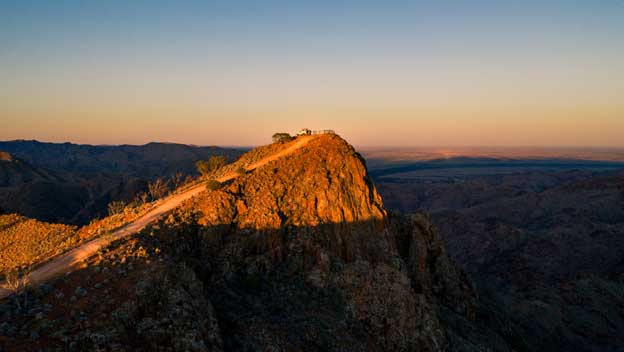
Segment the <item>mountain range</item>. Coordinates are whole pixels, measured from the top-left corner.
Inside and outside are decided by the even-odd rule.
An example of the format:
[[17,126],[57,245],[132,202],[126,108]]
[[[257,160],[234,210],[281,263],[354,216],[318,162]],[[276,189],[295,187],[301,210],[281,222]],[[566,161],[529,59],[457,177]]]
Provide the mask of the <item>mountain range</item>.
[[111,201],[120,200],[127,203],[133,200],[138,194],[147,190],[147,183],[157,178],[167,179],[178,173],[184,176],[196,175],[195,162],[216,155],[224,155],[231,161],[242,154],[242,150],[214,147],[200,147],[167,143],[151,143],[141,146],[124,145],[120,146],[99,146],[17,140],[19,141],[0,142],[0,149],[5,157],[0,159],[0,209],[8,213],[15,212],[38,220],[83,225],[94,219],[107,215],[107,206]]

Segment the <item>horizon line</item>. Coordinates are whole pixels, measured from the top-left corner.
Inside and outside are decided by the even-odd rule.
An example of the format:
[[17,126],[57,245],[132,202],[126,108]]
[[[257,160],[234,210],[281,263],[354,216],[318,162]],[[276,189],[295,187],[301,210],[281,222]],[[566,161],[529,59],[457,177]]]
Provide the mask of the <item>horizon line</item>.
[[[516,148],[541,149],[609,149],[624,150],[624,145],[619,146],[599,145],[524,145],[520,144],[516,145],[477,145],[473,144],[459,145],[411,145],[407,144],[401,145],[373,145],[353,144],[354,147],[368,149],[393,149],[410,148],[414,149],[421,148],[425,149],[444,148],[472,148],[476,149],[495,148],[503,149]],[[192,147],[209,147],[232,148],[252,148],[272,143],[260,144],[239,145],[231,144],[200,144],[169,141],[160,141],[154,140],[140,144],[126,143],[84,143],[72,141],[54,141],[20,138],[14,139],[0,140],[0,143],[23,142],[33,142],[51,144],[70,144],[84,146],[100,147],[141,146],[145,146],[151,144],[161,144],[182,145]]]

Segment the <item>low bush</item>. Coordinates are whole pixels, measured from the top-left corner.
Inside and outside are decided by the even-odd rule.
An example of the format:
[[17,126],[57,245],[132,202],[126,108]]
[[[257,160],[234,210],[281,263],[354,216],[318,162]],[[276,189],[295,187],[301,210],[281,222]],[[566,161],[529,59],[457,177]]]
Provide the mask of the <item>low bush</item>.
[[272,138],[273,142],[286,142],[290,141],[294,139],[291,135],[287,133],[280,132],[278,133],[273,134]]
[[206,176],[212,173],[226,165],[227,159],[223,156],[213,156],[206,160],[200,160],[196,162],[196,169],[202,176]]
[[220,188],[221,184],[219,181],[213,179],[206,181],[206,188],[211,191],[213,191],[219,188]]
[[112,202],[108,204],[108,214],[110,215],[114,215],[119,214],[123,212],[126,206],[125,202],[123,201],[112,201]]
[[169,181],[166,181],[160,178],[159,178],[148,184],[148,192],[150,197],[152,201],[157,200],[166,196],[170,190],[169,187]]

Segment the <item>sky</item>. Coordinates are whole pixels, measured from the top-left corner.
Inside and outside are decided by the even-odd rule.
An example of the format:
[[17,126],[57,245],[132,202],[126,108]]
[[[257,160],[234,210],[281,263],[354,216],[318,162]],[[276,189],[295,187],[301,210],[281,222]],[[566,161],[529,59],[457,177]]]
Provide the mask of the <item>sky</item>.
[[571,146],[624,147],[624,0],[510,1],[239,1],[89,0],[74,1],[0,0],[0,140],[26,139],[97,144],[142,144],[153,140],[203,145],[254,145],[267,143],[274,131],[296,132],[299,128],[334,129],[354,145],[369,146]]

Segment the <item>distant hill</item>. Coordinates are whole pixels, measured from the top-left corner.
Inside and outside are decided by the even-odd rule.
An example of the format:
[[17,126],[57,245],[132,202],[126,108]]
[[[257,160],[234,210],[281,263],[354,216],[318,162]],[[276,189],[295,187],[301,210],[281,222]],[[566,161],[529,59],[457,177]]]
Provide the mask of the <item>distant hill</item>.
[[67,172],[73,174],[99,174],[106,173],[147,178],[162,177],[179,171],[188,174],[195,174],[194,162],[215,155],[224,155],[233,160],[242,154],[242,150],[212,146],[204,147],[170,143],[150,143],[143,145],[98,146],[67,143],[48,143],[36,141],[17,140],[13,141],[0,142],[0,151],[4,151],[33,165],[59,172]]
[[194,162],[215,155],[225,155],[230,161],[242,154],[242,150],[214,147],[202,147],[165,143],[151,143],[140,146],[125,145],[119,146],[97,146],[66,143],[61,144],[19,140],[19,141],[0,142],[0,208],[6,213],[16,213],[43,221],[77,224],[84,224],[97,217],[101,217],[107,214],[107,205],[114,200],[131,201],[137,194],[146,190],[147,182],[159,177],[167,178],[178,172],[187,175],[196,175]]
[[62,179],[61,177],[53,173],[43,169],[39,169],[32,166],[28,163],[16,158],[10,154],[5,152],[0,152],[0,187],[4,188],[21,186],[28,183],[42,181],[58,181]]

